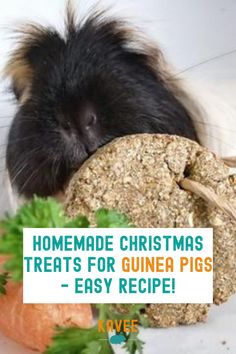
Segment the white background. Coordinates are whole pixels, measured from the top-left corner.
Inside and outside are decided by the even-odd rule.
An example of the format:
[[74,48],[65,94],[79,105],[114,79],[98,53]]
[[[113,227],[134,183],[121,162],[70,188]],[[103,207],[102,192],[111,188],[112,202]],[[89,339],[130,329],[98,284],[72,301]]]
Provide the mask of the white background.
[[[109,0],[101,0],[100,4],[113,4],[117,12],[130,17],[158,42],[172,63],[179,71],[205,60],[236,49],[236,0],[230,0]],[[226,304],[212,309],[207,323],[194,326],[163,330],[159,329],[143,331],[143,335],[147,343],[145,354],[221,354],[225,353],[236,354],[235,330],[236,326],[236,298],[235,296]],[[8,0],[0,2],[0,68],[1,68],[12,45],[9,35],[2,27],[12,25],[16,20],[35,19],[43,23],[47,22],[54,23],[60,26],[64,4],[64,0]],[[236,93],[236,53],[216,60],[211,61],[188,71],[185,75],[199,81],[203,81],[234,105]],[[9,96],[1,94],[0,101],[0,127],[9,125],[10,118],[12,117],[13,103],[8,101]],[[26,350],[14,344],[10,345],[7,339],[0,337],[0,353],[13,354],[26,354]],[[3,186],[0,190],[0,215],[9,206]],[[0,128],[0,146],[4,143],[8,128]],[[81,11],[85,11],[88,5],[94,1],[79,0]],[[0,151],[0,166],[4,166],[4,146]],[[229,144],[228,140],[219,141],[226,148]],[[230,129],[236,130],[236,122]],[[4,85],[1,81],[1,93]],[[226,340],[226,344],[221,343]]]

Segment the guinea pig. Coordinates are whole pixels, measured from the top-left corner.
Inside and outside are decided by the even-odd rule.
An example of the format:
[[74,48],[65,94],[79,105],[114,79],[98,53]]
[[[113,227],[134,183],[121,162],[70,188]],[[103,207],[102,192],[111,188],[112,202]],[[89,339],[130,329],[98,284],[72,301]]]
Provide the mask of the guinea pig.
[[66,32],[62,35],[52,28],[46,28],[35,24],[25,26],[17,48],[13,53],[4,71],[11,81],[11,88],[18,102],[18,108],[9,132],[6,156],[6,164],[12,186],[21,195],[30,199],[33,195],[46,196],[54,195],[63,190],[73,172],[96,150],[116,137],[140,133],[163,133],[180,135],[196,141],[198,137],[194,124],[191,110],[188,109],[188,95],[182,90],[181,86],[169,70],[159,49],[140,34],[129,28],[123,20],[107,17],[105,13],[94,13],[81,23],[77,23],[73,11],[67,9]]

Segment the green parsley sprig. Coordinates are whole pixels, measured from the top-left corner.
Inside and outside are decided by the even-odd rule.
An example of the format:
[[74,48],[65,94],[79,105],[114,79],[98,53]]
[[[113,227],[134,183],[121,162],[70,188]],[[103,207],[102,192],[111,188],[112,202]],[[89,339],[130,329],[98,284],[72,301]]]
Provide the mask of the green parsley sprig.
[[[0,294],[6,294],[5,287],[10,276],[13,281],[22,281],[23,277],[23,227],[34,228],[71,228],[90,227],[87,217],[79,215],[72,220],[65,216],[62,206],[51,198],[45,199],[34,197],[31,202],[21,207],[15,216],[7,216],[4,220],[0,222],[0,228],[2,232],[0,239],[0,254],[9,255],[3,266],[4,273],[0,275]],[[114,352],[107,333],[98,332],[98,327],[95,326],[90,329],[70,328],[56,328],[56,332],[51,345],[45,352],[45,354],[113,354]],[[104,320],[120,320],[124,319],[128,320],[137,319],[141,325],[146,326],[148,325],[146,317],[142,315],[140,311],[144,308],[144,305],[125,305],[126,312],[122,313],[117,311],[115,306],[108,304],[95,305],[98,311],[98,318]],[[127,217],[120,213],[103,209],[99,209],[96,214],[96,224],[98,228],[131,227]],[[124,335],[125,339],[124,347],[128,354],[143,353],[143,343],[138,337],[138,333],[125,333],[122,328],[120,334]]]
[[[10,256],[4,265],[4,270],[10,273],[11,277],[14,281],[21,281],[23,277],[23,228],[86,228],[90,225],[86,216],[79,215],[72,220],[65,216],[62,206],[55,200],[51,198],[45,199],[34,197],[32,201],[22,206],[15,216],[9,216],[4,220],[0,222],[0,228],[3,232],[0,238],[0,254],[4,254]],[[117,227],[129,227],[130,225],[127,218],[122,214],[115,211],[111,211],[104,209],[99,209],[96,214],[96,223],[98,228]]]
[[[51,345],[45,352],[45,354],[114,354],[114,350],[109,341],[108,333],[98,331],[98,326],[96,325],[90,329],[70,328],[58,328]],[[132,320],[137,319],[142,324],[148,325],[146,317],[139,312],[146,307],[144,304],[135,304],[123,305],[125,312],[121,313],[117,311],[115,306],[111,304],[98,304],[96,307],[98,311],[98,318],[103,321],[110,320]],[[144,342],[138,338],[138,333],[125,332],[121,327],[121,332],[116,332],[116,334],[121,334],[125,337],[125,341],[123,347],[129,354],[143,353]]]

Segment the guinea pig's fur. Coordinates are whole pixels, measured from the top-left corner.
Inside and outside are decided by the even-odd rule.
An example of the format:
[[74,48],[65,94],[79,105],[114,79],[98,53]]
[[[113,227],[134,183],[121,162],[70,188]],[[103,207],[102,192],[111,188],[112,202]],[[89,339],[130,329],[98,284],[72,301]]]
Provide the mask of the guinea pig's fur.
[[45,28],[38,25],[28,25],[22,31],[22,35],[19,45],[8,62],[5,71],[6,75],[10,77],[12,90],[18,101],[18,109],[9,132],[6,161],[11,183],[19,194],[29,198],[36,194],[42,196],[54,195],[63,190],[72,173],[98,148],[116,137],[137,133],[163,133],[180,135],[197,141],[198,137],[194,123],[194,117],[198,115],[198,108],[188,94],[182,89],[181,84],[171,72],[164,60],[161,51],[136,32],[128,28],[122,20],[106,17],[106,13],[95,13],[80,24],[77,24],[72,11],[68,8],[66,32],[63,36],[51,28]]

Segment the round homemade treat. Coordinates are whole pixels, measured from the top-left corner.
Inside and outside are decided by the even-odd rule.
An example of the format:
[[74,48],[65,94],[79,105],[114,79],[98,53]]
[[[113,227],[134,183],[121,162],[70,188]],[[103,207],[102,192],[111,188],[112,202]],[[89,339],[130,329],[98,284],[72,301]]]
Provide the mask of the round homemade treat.
[[[236,264],[235,260],[236,244],[236,222],[218,208],[212,206],[196,195],[183,189],[180,185],[181,180],[187,178],[200,183],[216,193],[220,197],[236,207],[236,176],[230,176],[228,167],[212,153],[194,142],[184,138],[175,136],[142,134],[119,138],[98,150],[80,169],[73,177],[66,192],[65,208],[67,215],[73,217],[80,213],[87,215],[94,224],[94,212],[99,208],[104,207],[117,210],[127,214],[132,224],[139,227],[214,227],[214,303],[219,304],[227,300],[236,290]],[[206,318],[209,305],[184,305],[148,304],[146,311],[153,325],[160,326],[167,326],[188,323],[193,323]]]

